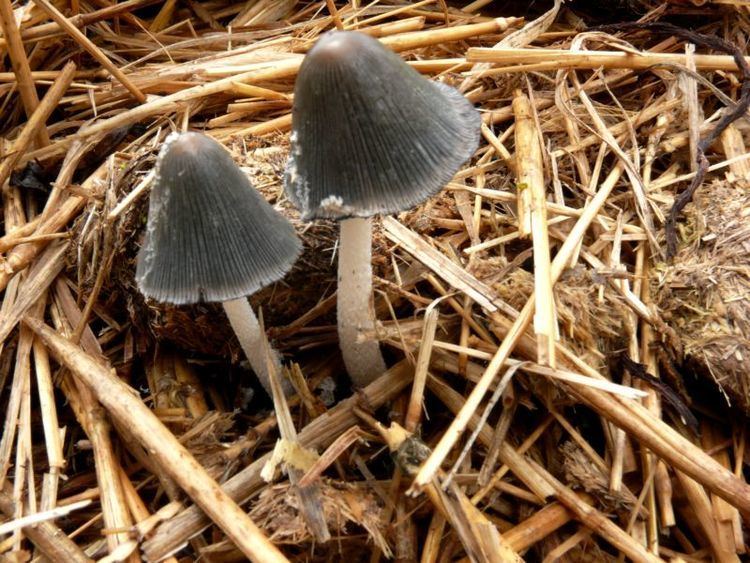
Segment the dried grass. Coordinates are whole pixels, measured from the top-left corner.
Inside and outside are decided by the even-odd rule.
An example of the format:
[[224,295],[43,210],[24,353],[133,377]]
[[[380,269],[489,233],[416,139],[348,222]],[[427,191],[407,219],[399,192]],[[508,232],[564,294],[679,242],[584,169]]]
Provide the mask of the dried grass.
[[750,279],[750,230],[746,218],[750,208],[746,182],[716,181],[701,190],[696,196],[695,202],[687,212],[687,220],[684,230],[684,245],[673,264],[663,265],[653,269],[651,276],[656,302],[668,321],[681,333],[684,357],[675,358],[681,363],[688,359],[702,372],[701,376],[714,381],[726,394],[728,403],[750,413],[750,374],[748,362],[750,358],[750,309],[745,297]]
[[[521,6],[487,2],[277,2],[35,1],[26,5],[0,0],[1,50],[7,64],[0,72],[0,172],[3,212],[0,324],[0,523],[13,532],[0,536],[0,559],[19,562],[34,557],[55,561],[243,561],[250,547],[222,517],[237,503],[291,561],[396,559],[427,562],[531,560],[739,561],[745,554],[750,497],[746,476],[746,416],[750,414],[748,278],[750,157],[747,117],[734,122],[707,151],[710,174],[679,224],[680,251],[666,262],[664,226],[674,201],[695,175],[695,147],[741,94],[740,74],[730,56],[698,47],[692,55],[681,38],[635,31],[619,36],[584,28],[601,22],[602,4],[579,3],[522,19],[500,11]],[[338,355],[335,316],[337,226],[331,222],[303,223],[282,192],[294,79],[302,57],[320,33],[343,25],[376,35],[422,73],[460,88],[483,114],[482,143],[473,158],[441,193],[415,209],[377,222],[373,248],[378,334],[392,369],[354,396]],[[294,223],[305,251],[289,276],[250,298],[262,312],[269,337],[292,365],[297,389],[281,432],[320,456],[307,476],[297,467],[267,484],[260,475],[280,434],[272,403],[252,377],[219,306],[168,307],[145,301],[134,286],[134,262],[145,223],[149,174],[162,141],[171,130],[202,129],[224,143],[264,196]],[[638,1],[613,4],[610,20],[679,21],[746,49],[750,15],[744,1]],[[206,471],[202,484],[221,483],[229,496],[207,497],[194,489],[185,465],[164,463],[178,449],[173,434]],[[299,482],[315,486],[331,541],[316,542],[300,508]],[[146,434],[153,415],[169,430],[156,450]],[[113,376],[136,391],[102,397]],[[282,561],[275,551],[259,548],[257,560]],[[700,437],[686,424],[686,408],[697,417]],[[638,389],[638,400],[621,396],[627,390],[615,383]],[[20,518],[46,518],[33,528]],[[65,506],[71,513],[46,521]],[[133,400],[148,408],[126,411]]]

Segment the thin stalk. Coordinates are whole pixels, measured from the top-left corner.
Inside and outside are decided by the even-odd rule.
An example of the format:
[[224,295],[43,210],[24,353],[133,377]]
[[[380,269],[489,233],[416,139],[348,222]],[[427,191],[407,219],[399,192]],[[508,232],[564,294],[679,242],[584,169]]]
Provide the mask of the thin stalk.
[[[261,384],[267,393],[272,397],[272,389],[262,341],[266,337],[261,332],[259,322],[246,297],[237,299],[223,302],[222,304],[231,326],[253,370],[259,379]],[[282,373],[282,367],[278,352],[270,348],[278,373]],[[289,395],[292,389],[288,381],[284,380],[282,384],[285,394]]]
[[372,303],[371,225],[371,218],[350,218],[340,222],[340,237],[338,271],[337,316],[339,343],[346,368],[355,385],[364,387],[382,374],[386,369],[378,341],[371,338],[360,338],[363,333],[373,333],[375,329],[375,321]]

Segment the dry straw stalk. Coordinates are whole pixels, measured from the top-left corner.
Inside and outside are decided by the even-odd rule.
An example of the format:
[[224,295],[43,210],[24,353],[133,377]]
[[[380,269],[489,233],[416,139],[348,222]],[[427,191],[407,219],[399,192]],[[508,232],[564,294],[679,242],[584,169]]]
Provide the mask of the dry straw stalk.
[[86,354],[39,321],[26,317],[25,322],[75,375],[90,388],[102,404],[115,419],[129,426],[134,435],[147,449],[158,466],[178,483],[187,493],[227,534],[251,560],[259,562],[282,562],[287,560],[246,515],[207,474],[191,455],[143,404],[133,391],[118,379],[96,359]]
[[[497,3],[479,0],[461,9],[441,0],[415,2],[183,2],[150,0],[16,3],[0,0],[0,48],[8,57],[0,79],[3,227],[0,233],[0,407],[5,425],[0,441],[1,558],[26,556],[64,561],[240,560],[249,556],[383,560],[384,554],[422,562],[614,557],[638,560],[737,561],[746,555],[744,513],[750,511],[750,490],[745,480],[747,388],[748,331],[746,319],[748,130],[740,119],[706,148],[709,178],[677,222],[680,249],[673,263],[662,262],[663,224],[675,199],[696,174],[695,147],[742,98],[744,77],[729,54],[678,34],[583,30],[601,15],[557,2],[534,21],[511,16]],[[295,82],[301,63],[321,34],[335,28],[362,31],[380,40],[426,77],[458,88],[482,114],[481,142],[474,156],[440,193],[412,211],[374,220],[373,261],[377,334],[392,368],[370,386],[353,394],[338,360],[335,324],[337,241],[329,223],[303,224],[284,196],[281,180],[288,155]],[[140,299],[132,278],[156,152],[170,130],[201,130],[224,144],[260,193],[294,223],[306,249],[289,277],[256,297],[267,313],[268,335],[292,364],[291,377],[299,397],[275,398],[275,414],[243,365],[222,314],[209,305],[169,309]],[[741,3],[643,2],[649,22],[696,13],[706,35],[742,46],[747,32]],[[269,484],[260,477],[278,437],[321,454],[316,461]],[[381,443],[397,445],[405,438],[427,454],[394,465]],[[693,371],[707,387],[727,389],[733,409],[694,386]],[[587,470],[568,471],[573,450]],[[299,494],[299,487],[323,490],[323,496]],[[58,509],[71,510],[65,519],[47,520]],[[381,428],[386,406],[393,427]],[[149,388],[142,401],[131,388]],[[402,495],[411,485],[424,496]]]

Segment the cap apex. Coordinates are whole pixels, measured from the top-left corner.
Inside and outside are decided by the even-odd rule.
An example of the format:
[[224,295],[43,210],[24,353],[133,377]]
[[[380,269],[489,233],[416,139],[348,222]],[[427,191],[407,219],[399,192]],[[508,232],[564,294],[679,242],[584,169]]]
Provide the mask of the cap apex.
[[369,37],[361,33],[346,31],[330,31],[322,36],[307,55],[320,61],[325,60],[333,62],[350,56],[352,52],[365,46],[365,43]]
[[201,134],[194,132],[186,132],[182,133],[171,133],[167,139],[167,143],[169,150],[173,156],[184,155],[194,155],[211,146],[211,139]]

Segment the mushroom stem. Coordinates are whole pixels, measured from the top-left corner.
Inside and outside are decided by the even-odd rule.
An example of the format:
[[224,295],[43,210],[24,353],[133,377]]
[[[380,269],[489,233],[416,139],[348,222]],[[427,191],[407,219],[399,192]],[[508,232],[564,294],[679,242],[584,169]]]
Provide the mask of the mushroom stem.
[[[272,396],[270,377],[264,351],[263,340],[266,336],[262,334],[259,322],[250,305],[247,298],[244,297],[227,301],[222,303],[225,312],[241,346],[251,366],[267,393]],[[282,367],[278,352],[268,345],[277,369],[277,373],[281,374]],[[291,387],[287,380],[282,380],[282,387],[286,395],[290,395]]]
[[375,330],[375,321],[372,304],[371,224],[371,218],[352,218],[340,221],[340,237],[338,271],[337,314],[339,343],[345,365],[352,380],[356,386],[364,387],[382,374],[386,368],[377,339],[360,337],[364,331],[371,333]]

